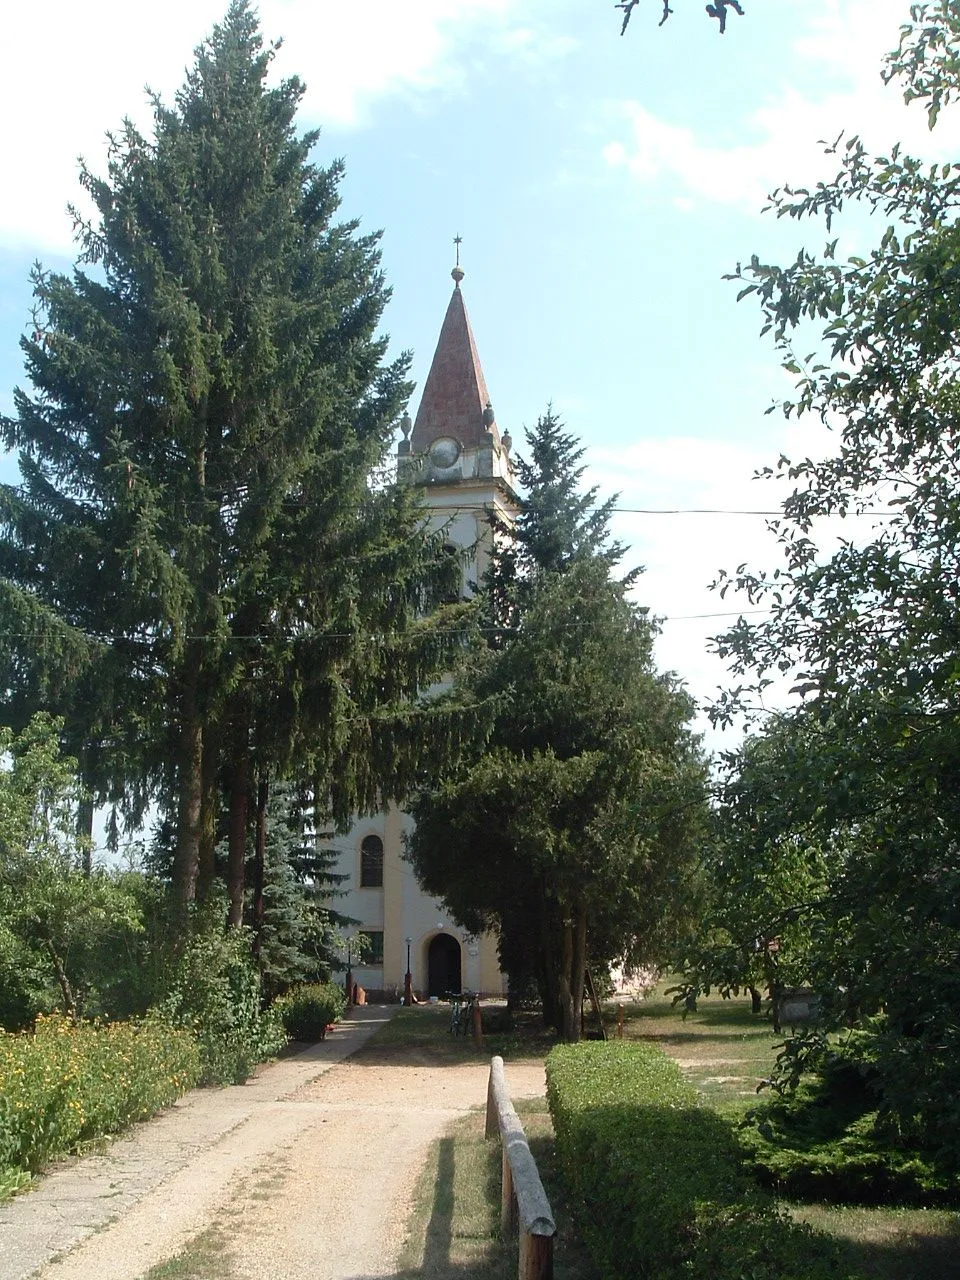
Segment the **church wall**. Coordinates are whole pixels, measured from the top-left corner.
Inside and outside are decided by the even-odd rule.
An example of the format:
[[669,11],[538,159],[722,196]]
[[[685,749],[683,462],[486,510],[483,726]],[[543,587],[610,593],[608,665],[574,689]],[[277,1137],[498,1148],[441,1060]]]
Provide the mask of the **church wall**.
[[[338,912],[360,921],[344,930],[349,939],[359,932],[375,931],[383,935],[383,965],[360,964],[352,960],[353,980],[367,989],[402,995],[406,968],[406,937],[410,937],[411,971],[414,991],[426,993],[428,986],[428,959],[430,944],[439,932],[454,937],[461,949],[461,978],[463,988],[494,994],[505,993],[505,979],[498,967],[495,938],[488,936],[476,940],[452,920],[442,903],[422,893],[410,866],[403,860],[403,834],[413,827],[411,816],[392,806],[387,811],[355,821],[349,832],[331,842],[338,855],[336,871],[348,877],[333,905]],[[383,887],[360,888],[361,846],[365,836],[376,835],[384,842]]]

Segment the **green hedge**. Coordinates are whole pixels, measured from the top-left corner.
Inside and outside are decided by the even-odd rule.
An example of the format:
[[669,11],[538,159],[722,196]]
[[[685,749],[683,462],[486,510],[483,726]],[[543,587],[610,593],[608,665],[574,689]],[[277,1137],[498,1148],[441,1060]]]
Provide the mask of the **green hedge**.
[[197,1045],[189,1032],[169,1027],[156,1019],[100,1025],[95,1023],[76,1024],[61,1016],[38,1018],[34,1033],[14,1034],[0,1033],[0,1189],[9,1189],[54,1158],[69,1153],[89,1141],[116,1132],[168,1105],[196,1084],[201,1070]]
[[335,1023],[342,1016],[346,1003],[345,993],[337,983],[301,985],[286,992],[275,1001],[273,1007],[281,1017],[286,1034],[293,1039],[301,1041],[315,1041],[324,1039],[328,1025]]
[[554,1048],[547,1061],[548,1099],[556,1133],[557,1154],[575,1218],[604,1280],[633,1280],[636,1276],[670,1280],[842,1280],[853,1275],[845,1266],[841,1246],[780,1214],[740,1171],[738,1145],[730,1124],[716,1112],[698,1105],[696,1094],[674,1062],[653,1045],[586,1043]]

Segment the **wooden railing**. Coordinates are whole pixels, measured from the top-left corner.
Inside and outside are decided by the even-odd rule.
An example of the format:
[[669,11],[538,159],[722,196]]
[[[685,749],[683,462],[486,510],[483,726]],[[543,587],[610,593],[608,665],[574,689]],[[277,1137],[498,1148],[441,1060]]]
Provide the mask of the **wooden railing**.
[[553,1280],[553,1249],[556,1225],[534,1158],[530,1150],[520,1121],[507,1093],[502,1057],[492,1057],[488,1086],[485,1135],[488,1140],[499,1133],[502,1151],[501,1225],[502,1236],[507,1239],[519,1227],[519,1280]]

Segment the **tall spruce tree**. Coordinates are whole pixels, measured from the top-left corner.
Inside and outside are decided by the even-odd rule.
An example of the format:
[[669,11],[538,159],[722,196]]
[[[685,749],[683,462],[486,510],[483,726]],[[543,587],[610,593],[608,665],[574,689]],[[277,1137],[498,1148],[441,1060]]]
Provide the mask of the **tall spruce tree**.
[[[400,791],[413,774],[421,741],[409,704],[460,652],[456,607],[423,617],[423,604],[444,595],[451,567],[438,542],[422,534],[413,491],[370,479],[385,461],[392,427],[409,393],[406,358],[385,364],[386,340],[376,333],[387,298],[375,235],[359,235],[356,222],[335,222],[342,166],[311,163],[317,133],[297,134],[293,120],[304,89],[296,78],[268,87],[270,58],[247,0],[236,0],[202,47],[172,107],[155,98],[152,134],[146,137],[128,121],[110,143],[105,178],[83,167],[80,180],[96,211],[89,221],[78,214],[79,265],[71,276],[35,270],[35,330],[22,342],[34,395],[16,392],[16,417],[1,422],[4,442],[20,450],[23,484],[0,495],[0,585],[6,605],[43,644],[23,642],[2,652],[9,715],[22,714],[20,690],[66,714],[71,742],[100,798],[121,797],[135,814],[151,796],[173,796],[175,900],[184,905],[211,879],[221,807],[229,808],[231,918],[240,921],[244,856],[254,786],[296,757],[297,775],[313,780],[319,804],[340,818]],[[430,742],[441,752],[464,720],[430,716]]]
[[[533,429],[525,432],[530,458],[515,458],[516,475],[526,495],[519,499],[519,515],[508,524],[492,515],[493,547],[484,596],[493,627],[510,628],[518,623],[536,588],[539,577],[545,573],[561,573],[585,558],[597,556],[612,568],[622,559],[625,548],[610,536],[610,519],[616,498],[598,504],[596,486],[583,490],[580,485],[586,469],[581,460],[586,452],[573,434],[565,431],[559,418],[550,406]],[[624,581],[629,585],[639,573],[637,568]]]

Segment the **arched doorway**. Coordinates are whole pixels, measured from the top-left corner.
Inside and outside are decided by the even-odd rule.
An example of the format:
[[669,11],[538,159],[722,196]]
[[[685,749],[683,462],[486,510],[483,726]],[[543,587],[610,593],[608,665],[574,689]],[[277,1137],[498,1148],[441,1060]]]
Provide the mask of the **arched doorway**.
[[461,947],[455,938],[445,933],[439,933],[431,940],[428,950],[428,994],[432,996],[442,996],[449,992],[460,992],[462,988],[461,965]]

